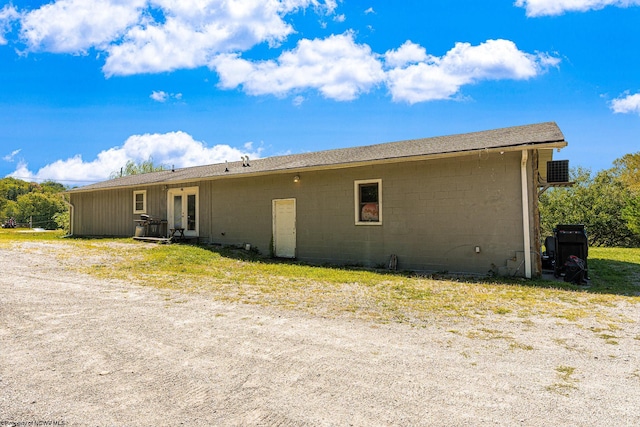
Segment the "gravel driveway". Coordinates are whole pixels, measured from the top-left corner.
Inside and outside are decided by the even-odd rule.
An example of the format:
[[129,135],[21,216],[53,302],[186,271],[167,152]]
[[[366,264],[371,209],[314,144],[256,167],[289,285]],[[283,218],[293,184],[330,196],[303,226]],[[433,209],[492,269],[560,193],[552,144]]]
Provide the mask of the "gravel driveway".
[[0,249],[0,425],[125,426],[263,426],[640,426],[640,335],[638,306],[620,304],[608,309],[615,325],[591,317],[572,322],[556,318],[495,316],[435,320],[431,326],[420,328],[399,324],[379,324],[343,318],[329,319],[257,306],[223,304],[204,294],[187,294],[131,285],[120,281],[104,281],[72,271],[69,262],[82,262],[82,253],[60,258],[62,248],[46,242],[14,244]]

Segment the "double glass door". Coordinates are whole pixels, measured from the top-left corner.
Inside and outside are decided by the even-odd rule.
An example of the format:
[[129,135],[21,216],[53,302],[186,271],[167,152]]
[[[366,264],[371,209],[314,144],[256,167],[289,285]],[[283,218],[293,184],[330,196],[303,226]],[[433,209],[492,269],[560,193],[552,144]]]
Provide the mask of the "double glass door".
[[198,214],[198,187],[191,187],[187,188],[178,188],[168,190],[168,225],[170,229],[184,228],[184,236],[194,237],[198,236],[199,221]]

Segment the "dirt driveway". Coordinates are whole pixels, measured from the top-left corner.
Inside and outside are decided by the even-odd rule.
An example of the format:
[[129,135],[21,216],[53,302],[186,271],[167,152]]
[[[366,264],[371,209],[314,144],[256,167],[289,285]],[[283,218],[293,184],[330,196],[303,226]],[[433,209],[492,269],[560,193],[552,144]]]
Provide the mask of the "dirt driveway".
[[422,329],[400,324],[378,324],[342,318],[328,319],[256,306],[222,304],[205,295],[161,291],[116,281],[103,281],[73,272],[68,262],[82,262],[82,253],[62,261],[52,243],[17,243],[0,251],[0,425],[131,426],[262,426],[553,426],[640,426],[640,335],[638,306],[611,306],[610,315],[622,320],[606,327],[597,318],[571,322],[555,318],[492,316],[472,319],[441,319]]

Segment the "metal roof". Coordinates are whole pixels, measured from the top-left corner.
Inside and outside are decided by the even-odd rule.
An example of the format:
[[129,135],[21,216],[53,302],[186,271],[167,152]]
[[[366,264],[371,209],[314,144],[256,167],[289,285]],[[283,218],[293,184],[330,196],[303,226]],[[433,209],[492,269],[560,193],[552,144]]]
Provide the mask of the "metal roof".
[[157,184],[193,181],[273,173],[294,172],[310,169],[334,169],[357,166],[361,164],[381,162],[395,162],[442,156],[460,155],[481,150],[516,149],[528,146],[547,145],[554,147],[565,147],[564,136],[555,122],[548,122],[470,133],[418,139],[364,146],[288,155],[249,160],[250,166],[245,167],[241,161],[183,168],[179,169],[126,176],[69,190],[70,193],[127,187],[137,187]]

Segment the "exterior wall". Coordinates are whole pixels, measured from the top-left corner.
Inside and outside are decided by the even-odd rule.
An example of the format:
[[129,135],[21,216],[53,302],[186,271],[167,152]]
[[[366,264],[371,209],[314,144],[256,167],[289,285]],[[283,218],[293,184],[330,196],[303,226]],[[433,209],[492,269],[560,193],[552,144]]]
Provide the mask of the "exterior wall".
[[122,237],[133,236],[135,232],[135,220],[140,219],[140,214],[133,214],[133,191],[142,190],[147,190],[147,213],[155,217],[166,218],[166,192],[157,187],[143,187],[132,189],[119,189],[82,193],[70,193],[70,203],[74,206],[73,225],[73,234],[80,236],[109,236]]
[[[399,269],[486,273],[506,267],[507,261],[523,251],[520,169],[520,152],[508,153],[381,165],[335,170],[298,173],[301,182],[293,183],[295,173],[249,178],[241,178],[204,182],[200,190],[201,208],[210,218],[201,217],[201,236],[214,243],[229,244],[250,243],[267,255],[270,249],[272,228],[272,199],[296,198],[297,211],[297,259],[313,262],[381,266],[387,264],[391,254],[397,255]],[[382,225],[355,225],[354,198],[354,180],[382,179]],[[475,252],[475,246],[480,246],[480,253]]]
[[[520,170],[521,152],[487,153],[450,158],[366,166],[336,170],[285,173],[254,177],[237,177],[180,184],[185,187],[199,186],[200,241],[223,244],[251,244],[265,254],[270,254],[272,234],[272,200],[296,198],[297,258],[308,262],[373,266],[386,266],[392,253],[398,256],[398,269],[448,272],[505,273],[509,259],[512,264],[523,255],[523,231]],[[147,190],[147,210],[150,215],[167,218],[167,191],[163,186],[84,193],[71,193],[71,203],[75,206],[74,233],[78,235],[102,235],[133,236],[135,231],[133,208],[133,190]],[[382,225],[355,225],[354,180],[382,179]],[[537,194],[532,180],[530,197],[531,215],[537,215],[532,203]],[[529,172],[532,176],[535,168],[530,160]],[[533,245],[536,241],[534,231],[530,230]],[[300,182],[294,183],[294,175],[300,175]]]

